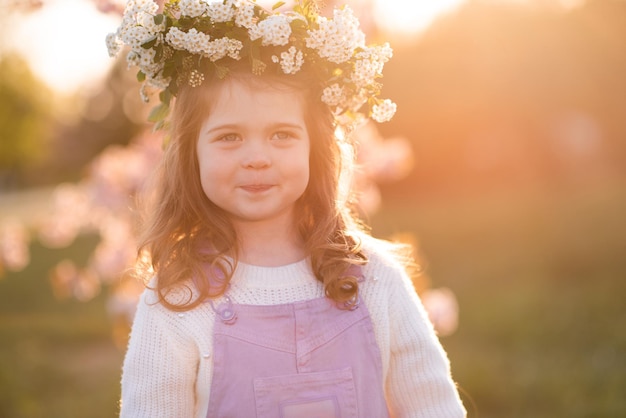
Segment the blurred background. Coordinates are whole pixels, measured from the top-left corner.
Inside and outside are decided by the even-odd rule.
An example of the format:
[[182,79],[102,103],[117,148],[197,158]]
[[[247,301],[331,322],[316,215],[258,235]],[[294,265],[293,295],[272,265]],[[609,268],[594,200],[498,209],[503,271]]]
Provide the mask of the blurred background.
[[[399,111],[392,122],[360,132],[362,170],[354,185],[361,190],[363,212],[375,236],[409,240],[415,244],[424,272],[415,282],[439,331],[470,417],[626,417],[626,100],[626,0],[350,0],[371,42],[391,41],[395,54],[385,69],[383,96],[397,101]],[[118,411],[120,369],[138,287],[126,272],[134,257],[132,198],[159,156],[162,140],[143,122],[149,108],[140,101],[134,71],[127,71],[125,61],[108,58],[103,37],[117,28],[124,2],[101,0],[0,0],[0,243],[0,417],[113,417]]]

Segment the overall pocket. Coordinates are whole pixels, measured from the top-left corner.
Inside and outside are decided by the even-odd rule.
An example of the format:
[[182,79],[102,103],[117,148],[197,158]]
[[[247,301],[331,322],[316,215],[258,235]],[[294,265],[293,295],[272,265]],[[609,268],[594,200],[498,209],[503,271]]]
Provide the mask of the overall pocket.
[[257,418],[291,418],[304,417],[327,418],[358,418],[358,410],[356,392],[351,368],[320,372],[306,373],[254,379],[254,390],[257,414]]

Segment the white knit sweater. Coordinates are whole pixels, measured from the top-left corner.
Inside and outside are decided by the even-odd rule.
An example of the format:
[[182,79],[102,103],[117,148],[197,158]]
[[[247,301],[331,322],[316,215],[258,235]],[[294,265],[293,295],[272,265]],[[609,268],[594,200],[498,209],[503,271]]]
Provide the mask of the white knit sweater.
[[[159,304],[153,291],[147,289],[140,299],[123,368],[121,417],[206,418],[213,369],[212,350],[212,331],[216,314],[207,303],[185,313],[172,312]],[[451,378],[448,359],[434,332],[421,303],[404,271],[393,261],[377,252],[368,251],[369,263],[362,269],[366,280],[360,284],[360,294],[370,313],[376,337],[382,355],[383,377],[390,411],[394,417],[447,418],[466,416],[454,383]],[[282,304],[322,297],[324,289],[312,274],[308,259],[297,263],[279,267],[260,267],[239,263],[228,293],[234,303],[258,305]],[[189,290],[182,290],[173,296],[181,301],[189,296]]]

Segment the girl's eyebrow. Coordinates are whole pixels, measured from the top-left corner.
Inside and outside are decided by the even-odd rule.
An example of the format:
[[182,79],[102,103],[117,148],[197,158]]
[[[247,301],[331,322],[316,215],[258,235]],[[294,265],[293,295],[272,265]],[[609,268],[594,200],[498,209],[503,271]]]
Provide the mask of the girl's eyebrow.
[[272,130],[284,128],[288,128],[296,130],[305,131],[306,131],[306,127],[303,124],[290,122],[278,122],[271,125],[270,124],[270,129]]
[[[284,129],[286,128],[306,132],[306,126],[300,123],[290,122],[285,121],[283,122],[277,122],[272,124],[268,126],[268,130]],[[212,126],[211,126],[206,130],[202,132],[205,134],[210,134],[216,132],[227,130],[236,130],[241,128],[241,125],[236,123],[226,123]]]
[[220,124],[203,131],[204,134],[208,134],[219,131],[228,130],[235,130],[239,128],[239,125],[234,123],[228,123],[226,124]]

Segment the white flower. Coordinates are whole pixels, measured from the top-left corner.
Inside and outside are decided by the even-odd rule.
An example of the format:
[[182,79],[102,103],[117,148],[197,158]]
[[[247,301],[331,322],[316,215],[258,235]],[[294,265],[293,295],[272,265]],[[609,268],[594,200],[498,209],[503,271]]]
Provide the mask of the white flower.
[[181,15],[187,16],[192,18],[200,16],[207,11],[207,5],[206,1],[202,0],[180,0],[179,4]]
[[243,47],[243,43],[241,41],[234,39],[228,39],[227,49],[228,53],[228,56],[233,59],[237,60],[241,59],[240,52]]
[[238,52],[243,48],[243,44],[240,40],[232,39],[227,37],[223,37],[215,40],[208,44],[206,49],[203,53],[212,61],[216,61],[223,58],[228,55],[229,57],[237,60],[241,58]]
[[248,32],[249,36],[252,41],[256,40],[262,37],[263,36],[263,32],[261,28],[257,25],[256,24],[249,28],[248,27]]
[[146,28],[153,36],[165,30],[165,19],[160,23],[162,24],[157,25],[154,20],[154,16],[150,14],[142,13],[139,17],[139,21],[142,27]]
[[188,80],[188,84],[192,87],[200,87],[204,81],[205,77],[203,73],[199,72],[197,69],[193,69],[190,74]]
[[241,27],[244,27],[250,29],[255,25],[254,14],[254,4],[250,2],[242,2],[242,4],[238,4],[235,13],[235,24]]
[[367,48],[356,54],[357,61],[355,63],[351,77],[351,79],[357,86],[362,87],[374,83],[376,78],[382,76],[382,73],[384,65],[392,56],[392,50],[389,46],[389,44],[383,44],[385,45]]
[[376,75],[378,74],[378,66],[374,63],[368,60],[357,60],[350,78],[358,87],[366,86],[373,83]]
[[381,123],[389,121],[394,115],[396,111],[397,107],[395,103],[388,99],[385,99],[382,103],[374,105],[372,109],[372,113],[371,118],[377,122]]
[[216,2],[208,4],[208,14],[211,19],[215,22],[227,22],[233,19],[235,11],[232,6],[232,2],[226,2],[225,4],[221,2]]
[[377,77],[382,77],[382,72],[384,63],[379,61],[365,60],[357,60],[354,67],[353,72],[351,79],[357,86],[362,87],[370,85],[375,83]]
[[185,49],[193,54],[198,54],[207,53],[210,49],[210,36],[198,31],[194,28],[192,28],[185,34]]
[[120,50],[123,45],[122,41],[118,38],[116,33],[109,33],[106,37],[106,44],[109,56],[114,58],[118,54]]
[[239,52],[243,47],[243,43],[238,40],[225,37],[217,39],[212,41],[209,35],[199,32],[193,27],[186,33],[175,27],[172,26],[165,37],[166,42],[174,48],[180,50],[184,49],[194,54],[207,56],[211,61],[216,61],[227,56],[237,60],[241,58]]
[[138,66],[140,61],[140,55],[132,49],[127,55],[126,60],[129,68],[133,66]]
[[291,27],[289,23],[290,21],[286,16],[280,15],[271,15],[251,28],[249,32],[251,40],[255,40],[262,37],[262,45],[267,46],[267,45],[282,46],[287,44],[291,35]]
[[144,103],[148,103],[150,100],[151,91],[150,89],[150,85],[146,83],[145,83],[141,85],[140,92],[140,96],[142,100]]
[[118,34],[118,36],[124,43],[132,48],[136,48],[141,47],[142,44],[152,39],[154,35],[150,33],[147,29],[141,26],[136,25],[127,28],[123,32]]
[[136,16],[139,12],[143,12],[151,14],[156,14],[158,10],[158,5],[154,1],[150,0],[129,0],[126,6],[125,12],[125,16]]
[[332,107],[340,105],[345,99],[344,87],[340,85],[336,83],[328,87],[323,90],[323,94],[321,100],[328,105]]
[[173,26],[169,30],[165,38],[166,42],[174,48],[180,50],[186,49],[186,33],[177,28]]
[[[203,56],[216,63],[218,72],[228,72],[218,61],[225,58],[237,60],[249,58],[252,74],[261,74],[268,64],[280,65],[282,74],[294,74],[300,71],[306,59],[312,59],[314,65],[319,67],[320,82],[325,86],[320,99],[334,111],[338,124],[347,124],[368,117],[360,111],[367,103],[374,104],[370,109],[370,117],[380,122],[390,120],[397,108],[392,101],[377,98],[380,87],[376,80],[381,77],[384,65],[393,55],[389,44],[366,47],[364,33],[360,30],[358,20],[349,7],[334,10],[332,19],[314,14],[305,16],[293,11],[265,14],[253,0],[167,0],[161,15],[157,15],[159,8],[154,0],[129,0],[120,27],[106,38],[106,45],[110,56],[116,56],[124,45],[131,48],[126,58],[129,66],[137,66],[146,77],[142,94],[147,98],[148,88],[167,89],[173,77],[185,76],[191,85],[200,85],[204,75],[198,66]],[[175,54],[173,50],[189,52],[190,56],[185,53],[184,68],[177,65],[171,66],[172,77],[164,78],[162,74],[165,66],[169,66]],[[262,46],[270,58],[261,58],[253,48],[243,48],[246,31],[250,40]],[[154,62],[157,50],[161,52],[159,62]],[[234,29],[236,39],[226,36]],[[292,23],[303,31],[293,32]],[[166,34],[164,29],[169,21],[170,27]],[[159,17],[160,24],[155,24],[155,16]],[[280,52],[274,52],[274,47],[279,47]]]
[[296,46],[292,46],[286,51],[281,53],[281,58],[280,63],[283,73],[288,74],[294,74],[298,72],[302,66],[304,60],[302,51],[297,50]]
[[361,51],[356,54],[356,57],[362,59],[370,59],[386,62],[393,56],[393,51],[388,42],[384,44],[380,45],[365,47]]
[[318,19],[319,29],[307,31],[309,36],[306,40],[306,47],[317,50],[320,57],[325,58],[332,62],[340,64],[349,60],[353,55],[356,48],[364,47],[365,43],[365,35],[359,28],[359,23],[349,6],[342,9],[335,9],[333,19],[329,20],[321,15]]
[[157,75],[159,76],[148,76],[146,79],[146,83],[152,87],[162,90],[166,89],[169,85],[171,81],[171,77],[165,78],[161,75]]
[[137,51],[139,57],[138,61],[141,71],[147,74],[151,74],[158,70],[159,66],[154,63],[154,58],[156,54],[155,50],[151,48],[147,49],[141,48],[142,49]]

